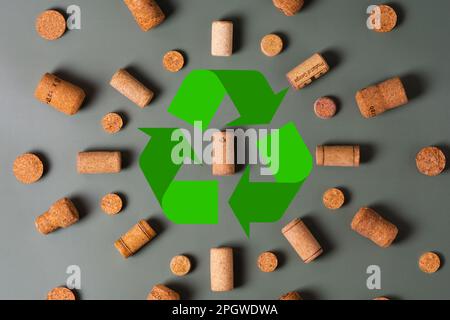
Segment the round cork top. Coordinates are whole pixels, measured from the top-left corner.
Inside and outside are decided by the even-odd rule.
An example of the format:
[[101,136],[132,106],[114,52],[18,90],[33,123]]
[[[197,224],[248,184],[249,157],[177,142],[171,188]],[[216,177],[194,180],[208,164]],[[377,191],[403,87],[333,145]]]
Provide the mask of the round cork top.
[[380,297],[375,298],[372,300],[377,301],[387,301],[391,300],[387,297],[382,296]]
[[[396,27],[398,18],[396,13],[394,9],[391,7],[387,5],[377,5],[380,10],[381,17],[380,18],[380,28],[374,28],[373,30],[377,32],[384,33],[392,31],[395,27]],[[376,26],[376,12],[375,10],[372,14],[372,25]]]
[[419,269],[425,273],[431,274],[434,273],[438,271],[441,265],[441,261],[439,256],[435,253],[431,252],[427,252],[422,255],[419,260]]
[[44,172],[44,167],[43,163],[37,155],[29,153],[20,156],[15,159],[13,166],[13,172],[15,176],[18,181],[24,184],[31,184],[37,182],[42,176]]
[[303,299],[299,293],[295,291],[284,294],[279,299],[279,300],[283,300],[288,301],[293,300],[291,301],[298,300],[303,300]]
[[429,176],[437,176],[443,172],[446,166],[446,158],[443,152],[439,148],[435,147],[426,147],[419,152],[416,157],[416,164],[419,171],[423,174]]
[[111,193],[104,196],[101,201],[101,208],[103,212],[109,215],[115,215],[121,212],[121,211],[123,207],[123,202],[120,196],[116,194]]
[[336,188],[331,188],[324,193],[323,198],[323,203],[325,207],[331,210],[335,210],[340,209],[343,205],[345,201],[345,197],[343,192],[340,189]]
[[102,119],[101,123],[103,128],[106,133],[113,134],[118,133],[122,128],[124,123],[122,118],[119,114],[115,113],[107,113]]
[[287,16],[293,16],[302,9],[302,8],[304,4],[304,0],[273,0],[273,5]]
[[185,61],[185,60],[182,54],[178,51],[169,51],[164,55],[163,60],[163,65],[166,70],[174,73],[179,71],[184,67]]
[[76,296],[75,296],[74,292],[67,288],[63,287],[59,287],[51,290],[47,295],[47,300],[61,300],[59,301],[68,300],[72,300],[72,301],[76,300]]
[[170,268],[172,273],[177,276],[184,276],[188,274],[190,272],[191,268],[191,263],[189,258],[183,255],[181,255],[173,257],[170,263]]
[[328,97],[322,97],[315,101],[314,106],[314,111],[317,117],[318,117],[325,120],[333,118],[336,115],[337,111],[337,106],[335,102],[335,101]]
[[264,252],[258,257],[257,264],[258,268],[263,272],[269,273],[275,271],[278,266],[278,259],[276,255],[274,253],[270,252]]
[[36,20],[36,30],[39,35],[43,38],[47,40],[54,40],[58,39],[65,33],[66,29],[66,21],[64,16],[59,12],[55,10],[49,10],[45,11],[38,16]]
[[275,34],[269,34],[265,36],[264,36],[261,41],[261,50],[266,56],[271,57],[278,56],[276,55],[280,54],[283,49],[283,41],[280,36],[279,36]]

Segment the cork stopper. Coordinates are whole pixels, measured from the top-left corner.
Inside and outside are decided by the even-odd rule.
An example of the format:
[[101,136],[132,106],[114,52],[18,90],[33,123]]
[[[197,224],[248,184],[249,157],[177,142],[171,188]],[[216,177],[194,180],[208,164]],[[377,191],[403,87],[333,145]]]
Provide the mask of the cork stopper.
[[117,113],[107,113],[102,119],[101,124],[103,128],[104,131],[109,134],[114,134],[119,132],[122,128],[124,124],[122,117]]
[[393,243],[397,236],[398,230],[396,226],[382,217],[376,212],[369,208],[361,208],[357,213],[353,219],[351,224],[351,228],[362,236],[369,239],[379,246],[383,248],[387,248]]
[[52,289],[47,295],[47,300],[62,301],[75,301],[76,297],[75,293],[71,290],[65,287],[59,287]]
[[166,53],[163,58],[163,67],[168,71],[174,73],[178,72],[184,67],[185,61],[183,54],[181,52],[174,50],[173,50]]
[[310,231],[301,219],[296,219],[292,221],[282,229],[282,233],[300,257],[305,263],[309,263],[313,261],[323,253],[323,249],[322,248]]
[[360,167],[360,146],[356,145],[354,146],[317,146],[316,151],[316,162],[317,166],[323,166],[330,167],[328,166],[339,167]]
[[101,199],[101,203],[100,206],[103,212],[107,214],[108,215],[116,215],[120,213],[123,207],[123,202],[119,194],[111,193],[106,195]]
[[341,208],[344,204],[345,200],[345,196],[342,190],[341,190],[337,188],[331,188],[326,191],[323,196],[323,203],[326,208],[332,210],[336,210]]
[[182,255],[178,255],[178,256],[173,257],[170,263],[170,268],[172,273],[177,276],[181,277],[186,275],[190,272],[191,268],[191,263],[190,259],[186,256]]
[[212,172],[214,176],[229,176],[235,174],[236,170],[234,134],[230,132],[219,132],[214,134],[212,138],[213,142],[212,161]]
[[257,265],[259,269],[263,272],[268,273],[274,272],[277,269],[278,265],[278,259],[276,255],[272,252],[264,252],[258,257],[257,261]]
[[46,73],[40,81],[35,91],[35,95],[36,99],[43,103],[51,106],[57,110],[67,115],[73,115],[77,113],[81,107],[86,96],[85,92],[80,88],[49,73]]
[[303,299],[299,293],[295,291],[293,291],[285,294],[280,297],[279,300],[286,301],[298,301],[303,300]]
[[18,156],[14,162],[13,167],[13,171],[14,175],[18,181],[24,184],[32,184],[40,180],[44,172],[44,166],[42,160],[35,154],[28,153]]
[[441,260],[438,254],[437,254],[433,252],[426,252],[420,257],[419,262],[419,267],[422,272],[429,274],[435,273],[440,269],[441,265]]
[[128,258],[133,255],[153,239],[157,235],[153,228],[149,225],[147,221],[141,220],[126,233],[119,238],[114,244],[116,248],[124,258]]
[[337,107],[336,102],[332,99],[328,97],[322,97],[318,99],[317,99],[314,104],[314,111],[317,117],[324,120],[330,119],[334,117],[336,115],[337,111]]
[[441,174],[445,170],[446,166],[446,157],[443,151],[436,147],[425,147],[417,154],[416,159],[416,165],[420,173],[430,177],[437,176]]
[[66,21],[64,16],[59,12],[55,10],[47,10],[42,13],[37,17],[35,25],[38,35],[42,38],[46,40],[52,41],[61,38],[64,34],[66,30]]
[[38,231],[42,234],[46,235],[55,231],[60,228],[66,228],[76,223],[79,219],[79,215],[78,211],[75,206],[69,198],[63,198],[54,203],[47,212],[36,218],[35,224]]
[[375,27],[371,30],[381,33],[386,33],[392,31],[396,27],[398,19],[396,11],[391,7],[387,5],[377,5],[378,11],[380,15],[379,19],[380,24],[381,25],[377,26],[377,10],[373,10],[371,17],[371,24]]
[[323,56],[317,53],[299,65],[289,72],[286,75],[289,82],[294,89],[299,90],[303,88],[312,83],[313,80],[319,78],[328,72],[330,68],[328,64],[323,57]]
[[154,96],[154,93],[140,82],[127,71],[123,69],[119,69],[113,76],[111,80],[110,85],[114,88],[120,93],[138,106],[142,109],[149,105],[152,100]]
[[233,21],[214,21],[212,24],[212,39],[211,50],[212,56],[218,56],[224,57],[231,56],[233,52]]
[[211,290],[214,292],[221,292],[230,291],[234,289],[234,279],[233,248],[212,248],[210,251],[210,262],[211,284]]
[[269,57],[273,57],[278,55],[282,52],[284,44],[282,38],[276,34],[269,34],[265,36],[264,36],[261,41],[261,50],[265,55]]
[[132,14],[137,24],[138,24],[142,31],[146,32],[155,27],[161,24],[165,19],[165,15],[155,0],[124,0],[124,2]]
[[122,165],[121,152],[101,152],[82,152],[78,153],[77,160],[77,170],[79,174],[109,174],[120,173]]
[[157,284],[159,285],[154,286],[151,291],[148,295],[146,300],[167,301],[180,300],[180,294],[175,291],[162,284]]
[[293,16],[301,10],[304,4],[304,0],[273,0],[273,3],[276,8],[282,12],[287,16]]

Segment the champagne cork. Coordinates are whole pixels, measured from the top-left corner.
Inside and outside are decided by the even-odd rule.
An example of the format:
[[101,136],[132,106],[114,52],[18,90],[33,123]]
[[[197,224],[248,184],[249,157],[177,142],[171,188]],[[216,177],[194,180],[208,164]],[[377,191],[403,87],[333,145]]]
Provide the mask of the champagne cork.
[[287,78],[291,85],[294,89],[299,90],[312,83],[313,80],[319,78],[330,70],[330,68],[328,64],[322,56],[318,52],[311,57],[296,67],[287,74]]
[[219,132],[213,135],[213,141],[212,168],[214,176],[227,176],[235,174],[236,170],[235,159],[234,138],[234,134],[230,132]]
[[318,146],[316,149],[316,164],[319,166],[352,167],[359,167],[360,163],[360,146],[356,145],[354,146]]
[[233,249],[231,248],[213,248],[210,252],[210,262],[211,284],[211,290],[214,292],[222,292],[234,290]]
[[86,96],[85,92],[80,88],[51,74],[46,73],[40,81],[35,91],[35,98],[41,102],[49,105],[61,112],[68,115],[73,115],[77,113],[81,107]]
[[79,215],[78,211],[72,202],[68,198],[64,198],[59,200],[51,206],[49,210],[40,216],[35,220],[35,224],[38,231],[42,234],[46,235],[51,233],[55,231],[60,228],[66,228],[76,223],[79,219]]
[[233,22],[229,21],[214,21],[212,24],[212,43],[211,52],[213,56],[223,56],[221,57],[231,56],[233,52]]
[[180,294],[171,289],[161,284],[155,286],[154,286],[151,291],[147,296],[147,300],[154,301],[171,301],[180,300]]
[[77,169],[79,174],[101,174],[120,173],[122,164],[121,157],[121,152],[79,152],[77,159]]
[[276,8],[282,12],[287,16],[293,16],[301,10],[304,4],[304,0],[273,0],[273,3]]
[[396,226],[390,222],[386,220],[373,210],[369,208],[361,208],[357,213],[353,219],[351,226],[352,229],[361,235],[371,240],[379,246],[383,248],[389,247],[393,242],[397,236],[398,230]]
[[111,80],[110,85],[127,98],[141,108],[145,108],[152,100],[154,96],[154,93],[140,82],[124,69],[119,69],[114,75]]
[[124,2],[132,14],[135,20],[141,29],[142,31],[146,32],[162,23],[165,19],[165,15],[155,0],[124,0]]
[[283,234],[291,245],[295,250],[302,260],[306,263],[310,263],[322,254],[323,250],[321,246],[301,219],[295,219],[283,228],[282,231]]
[[356,101],[363,117],[368,118],[375,117],[391,109],[397,108],[408,103],[408,98],[403,84],[400,78],[397,77],[367,88],[358,91],[356,95]]
[[126,233],[119,238],[114,244],[116,248],[125,259],[126,259],[133,255],[153,239],[157,235],[153,228],[149,225],[147,221],[141,220]]

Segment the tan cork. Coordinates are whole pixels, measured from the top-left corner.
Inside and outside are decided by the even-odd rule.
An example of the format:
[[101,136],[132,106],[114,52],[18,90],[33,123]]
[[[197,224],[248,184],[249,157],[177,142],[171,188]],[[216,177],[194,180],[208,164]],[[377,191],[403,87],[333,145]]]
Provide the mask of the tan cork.
[[328,166],[339,167],[359,167],[360,163],[360,146],[357,145],[353,146],[317,146],[316,151],[316,162],[317,166],[323,166],[330,167]]
[[118,194],[111,193],[104,196],[101,201],[101,208],[103,212],[109,215],[116,215],[120,213],[123,207],[123,202],[121,198]]
[[64,301],[75,301],[76,297],[75,293],[71,290],[67,288],[63,287],[59,287],[52,289],[47,295],[47,300]]
[[416,165],[419,171],[423,174],[431,177],[440,175],[444,171],[446,167],[446,157],[443,151],[436,147],[426,147],[419,152],[416,157]]
[[59,200],[51,206],[49,210],[40,216],[35,219],[35,225],[38,231],[42,234],[46,235],[51,233],[55,231],[60,228],[67,228],[72,225],[79,221],[79,213],[75,206],[70,199],[64,198]]
[[297,253],[302,260],[306,263],[310,263],[322,254],[323,250],[321,246],[301,219],[296,219],[292,221],[282,229],[282,233]]
[[438,254],[437,254],[433,252],[426,252],[420,257],[419,262],[419,267],[422,272],[430,274],[437,272],[440,269],[441,265],[441,260]]
[[109,174],[118,173],[121,171],[122,163],[121,156],[121,152],[107,152],[101,151],[99,152],[82,152],[78,153],[77,160],[77,170],[79,174]]
[[387,301],[391,300],[389,298],[384,296],[379,296],[381,297],[374,298],[373,301]]
[[29,153],[21,155],[15,159],[13,166],[13,173],[18,181],[24,184],[32,184],[40,180],[44,172],[44,166],[42,161],[37,155]]
[[278,259],[276,255],[272,252],[264,252],[258,257],[257,261],[257,265],[259,269],[263,272],[268,273],[273,272],[277,269],[278,265]]
[[276,8],[282,12],[287,16],[293,16],[301,10],[304,4],[304,0],[273,0],[273,3]]
[[336,115],[337,111],[337,106],[334,100],[328,97],[322,97],[315,101],[314,106],[314,111],[317,117],[325,120],[333,118]]
[[319,78],[328,72],[330,68],[328,64],[323,57],[318,52],[311,57],[286,74],[287,78],[291,85],[294,89],[299,90],[312,83],[313,80]]
[[376,22],[377,16],[376,17],[377,11],[373,9],[371,17],[371,23],[373,27],[374,25],[373,31],[379,32],[382,33],[390,32],[391,31],[396,27],[398,19],[397,14],[393,8],[387,5],[378,5],[379,12],[381,16],[378,18],[380,18],[380,22],[379,29]]
[[230,132],[219,132],[214,134],[212,138],[213,142],[212,161],[212,171],[214,176],[229,176],[235,174],[236,170],[234,134]]
[[109,134],[114,134],[119,132],[122,128],[124,123],[122,118],[119,114],[115,113],[107,113],[102,119],[101,124],[103,128],[104,131]]
[[356,97],[356,101],[363,117],[368,118],[375,117],[391,109],[397,108],[408,103],[408,97],[404,86],[400,78],[396,77],[388,80],[376,85],[368,87],[357,92]]
[[303,300],[303,299],[299,293],[295,291],[293,291],[285,294],[280,297],[279,300],[286,301],[298,301]]
[[166,53],[163,58],[163,66],[166,70],[170,72],[175,73],[179,71],[184,67],[185,61],[183,54],[181,52],[173,50]]
[[281,37],[275,34],[268,34],[262,38],[260,46],[261,46],[261,50],[265,55],[269,57],[273,57],[279,55],[282,51],[284,46],[283,41]]
[[161,24],[165,19],[165,15],[155,0],[124,0],[124,2],[132,14],[137,24],[138,24],[142,31],[146,32],[155,27]]
[[212,37],[211,52],[212,56],[220,56],[224,57],[231,56],[233,52],[233,21],[214,21],[212,24]]
[[43,103],[51,106],[57,110],[68,115],[73,115],[77,113],[81,107],[84,101],[86,96],[85,92],[81,88],[61,79],[54,75],[46,73],[40,81],[35,91],[35,95],[36,99]]
[[175,291],[162,284],[161,284],[154,286],[151,291],[148,295],[147,300],[165,301],[180,300],[180,294]]
[[344,204],[345,200],[345,196],[343,192],[340,189],[336,188],[331,188],[324,193],[323,198],[323,203],[326,208],[332,210],[336,210],[341,208]]
[[114,244],[116,248],[124,258],[128,258],[133,255],[153,239],[157,235],[153,228],[149,225],[147,221],[141,220],[126,233],[119,238]]
[[351,228],[362,236],[369,239],[379,246],[383,248],[387,248],[393,243],[397,236],[398,230],[396,226],[382,217],[376,212],[369,208],[361,208],[354,217],[351,224]]
[[55,10],[47,10],[42,13],[37,17],[35,25],[37,33],[44,39],[49,41],[56,40],[63,36],[66,30],[66,21],[64,16],[59,12]]
[[177,276],[184,276],[188,274],[190,272],[191,268],[191,263],[190,259],[186,256],[182,255],[178,255],[178,256],[173,257],[170,263],[170,268],[172,273]]
[[211,287],[212,292],[221,292],[230,291],[234,289],[234,273],[233,252],[233,248],[212,248],[210,251],[210,265]]
[[111,80],[110,85],[127,98],[141,108],[144,108],[149,105],[152,100],[154,96],[154,93],[135,78],[127,71],[123,69],[119,69],[113,76]]

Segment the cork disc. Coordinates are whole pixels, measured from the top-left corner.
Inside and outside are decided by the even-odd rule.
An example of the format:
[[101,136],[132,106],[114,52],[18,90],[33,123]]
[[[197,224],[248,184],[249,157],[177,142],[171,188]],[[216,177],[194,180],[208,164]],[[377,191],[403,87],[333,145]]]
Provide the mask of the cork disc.
[[264,252],[258,257],[257,264],[258,268],[263,272],[269,273],[275,271],[278,265],[278,261],[277,257],[274,253],[270,252]]
[[422,272],[430,274],[438,271],[441,265],[441,261],[439,256],[436,254],[432,252],[427,252],[422,255],[419,260],[419,267]]
[[51,290],[47,295],[47,300],[61,300],[59,301],[66,300],[76,300],[76,296],[75,296],[74,292],[67,288],[63,287],[59,287]]
[[107,194],[102,198],[101,203],[101,208],[106,214],[110,215],[114,215],[119,214],[123,207],[123,202],[120,196],[116,194]]
[[189,258],[185,256],[181,255],[177,256],[176,256],[171,260],[170,264],[170,268],[173,274],[177,276],[184,276],[188,274],[190,272],[191,268],[191,263]]
[[264,36],[262,40],[261,41],[261,50],[266,56],[271,57],[278,56],[276,55],[280,54],[283,49],[283,43],[282,38],[275,34],[270,34],[265,36]]
[[283,300],[288,301],[293,300],[291,301],[298,300],[303,300],[301,296],[298,292],[294,291],[292,292],[288,292],[290,293],[285,294],[279,298],[279,300]]
[[386,297],[382,296],[380,297],[375,298],[372,300],[377,301],[389,301],[390,299]]
[[183,56],[180,52],[176,51],[169,51],[164,55],[163,60],[163,65],[166,70],[174,73],[180,71],[184,66],[185,60]]
[[101,122],[104,131],[110,134],[114,134],[119,132],[122,129],[123,125],[123,120],[122,118],[119,114],[115,113],[107,113],[103,118]]
[[39,35],[43,38],[47,40],[54,40],[58,39],[65,33],[66,29],[66,20],[62,14],[55,10],[49,10],[40,14],[36,20],[36,30]]
[[13,168],[13,172],[15,176],[18,181],[24,184],[31,184],[36,182],[42,177],[44,170],[44,166],[42,162],[37,155],[28,153],[29,154],[24,154],[20,156],[14,161]]
[[326,191],[323,196],[323,203],[325,207],[331,210],[335,210],[340,209],[343,205],[345,201],[345,197],[344,194],[341,190],[336,188],[333,188]]
[[443,172],[446,166],[446,158],[443,152],[439,148],[435,147],[426,147],[419,152],[416,157],[416,164],[419,171],[423,174],[429,176],[437,176]]
[[[374,28],[373,30],[377,32],[385,33],[391,31],[396,27],[398,18],[396,13],[394,9],[391,7],[387,5],[379,5],[378,7],[380,10],[381,17],[380,18],[380,28]],[[372,24],[372,25],[376,26],[376,20],[375,13],[373,13]]]
[[337,106],[335,102],[330,98],[326,97],[322,97],[315,101],[314,106],[314,111],[317,117],[321,118],[322,119],[328,119],[332,118],[336,115],[337,111]]

